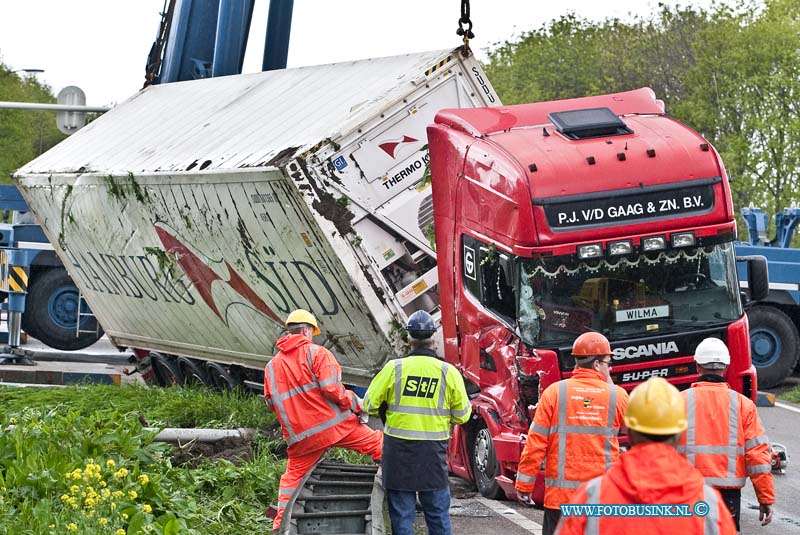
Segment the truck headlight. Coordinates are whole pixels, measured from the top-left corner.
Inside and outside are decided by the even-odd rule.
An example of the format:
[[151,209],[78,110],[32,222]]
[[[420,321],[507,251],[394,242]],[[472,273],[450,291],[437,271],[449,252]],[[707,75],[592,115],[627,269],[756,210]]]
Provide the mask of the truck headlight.
[[591,244],[587,245],[582,245],[578,247],[578,255],[580,259],[588,259],[593,258],[602,257],[603,254],[601,244]]
[[666,248],[666,241],[664,236],[656,236],[652,237],[649,237],[642,239],[642,248],[644,252],[662,250]]
[[632,250],[632,243],[629,239],[624,241],[609,242],[608,247],[608,254],[611,256],[626,255],[631,254]]
[[695,245],[695,236],[693,232],[686,232],[682,233],[677,233],[671,235],[672,246],[677,248],[682,247],[686,247]]

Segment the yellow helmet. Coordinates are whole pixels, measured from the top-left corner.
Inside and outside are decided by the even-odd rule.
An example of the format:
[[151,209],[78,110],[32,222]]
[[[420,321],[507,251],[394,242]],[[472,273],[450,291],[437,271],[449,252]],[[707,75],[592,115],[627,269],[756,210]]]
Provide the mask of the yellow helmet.
[[624,418],[625,423],[628,428],[642,433],[656,435],[670,435],[677,434],[685,430],[688,424],[684,400],[677,388],[661,377],[654,377],[639,385],[631,391],[630,400]]
[[318,326],[317,321],[313,315],[309,311],[302,309],[297,309],[290,313],[286,320],[285,325],[287,328],[291,324],[297,324],[301,323],[308,324],[314,327],[313,336],[320,334],[320,330]]

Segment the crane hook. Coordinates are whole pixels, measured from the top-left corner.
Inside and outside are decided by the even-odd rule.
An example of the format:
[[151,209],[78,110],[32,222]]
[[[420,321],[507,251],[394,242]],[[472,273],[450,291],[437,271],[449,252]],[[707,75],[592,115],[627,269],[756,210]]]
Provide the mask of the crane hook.
[[475,37],[472,31],[473,24],[470,18],[470,5],[469,0],[461,0],[461,13],[458,22],[459,27],[456,31],[456,35],[463,36],[463,40],[465,49],[469,49],[469,40]]

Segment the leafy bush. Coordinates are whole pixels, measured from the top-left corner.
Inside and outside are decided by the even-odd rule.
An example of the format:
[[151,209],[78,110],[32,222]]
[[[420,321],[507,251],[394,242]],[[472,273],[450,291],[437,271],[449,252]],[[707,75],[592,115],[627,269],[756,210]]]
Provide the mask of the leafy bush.
[[165,426],[177,426],[184,422],[207,427],[271,426],[275,423],[257,396],[212,393],[203,390],[155,389],[124,387],[74,387],[62,389],[13,389],[0,391],[0,406],[5,407],[0,420],[0,535],[9,534],[198,534],[248,534],[268,532],[272,524],[263,514],[264,507],[275,502],[279,477],[285,468],[285,462],[272,453],[277,444],[262,435],[255,442],[254,460],[235,465],[225,460],[206,460],[193,468],[172,466],[172,446],[153,442],[155,433],[144,430],[141,419]]
[[251,427],[262,429],[275,426],[274,414],[266,410],[262,399],[258,396],[238,391],[214,391],[201,387],[171,388],[150,388],[139,385],[93,385],[89,386],[71,386],[63,388],[7,388],[0,390],[0,405],[6,414],[10,415],[29,407],[49,408],[57,405],[76,410],[83,414],[106,410],[111,410],[122,414],[134,412],[143,418],[149,426],[224,428]]

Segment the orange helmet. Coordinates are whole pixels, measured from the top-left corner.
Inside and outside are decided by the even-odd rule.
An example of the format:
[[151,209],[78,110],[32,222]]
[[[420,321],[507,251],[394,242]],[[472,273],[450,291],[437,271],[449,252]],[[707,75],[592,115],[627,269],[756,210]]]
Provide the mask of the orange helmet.
[[572,353],[573,357],[585,357],[606,356],[612,354],[610,344],[607,338],[602,334],[595,332],[587,332],[579,336],[575,341],[572,348]]

